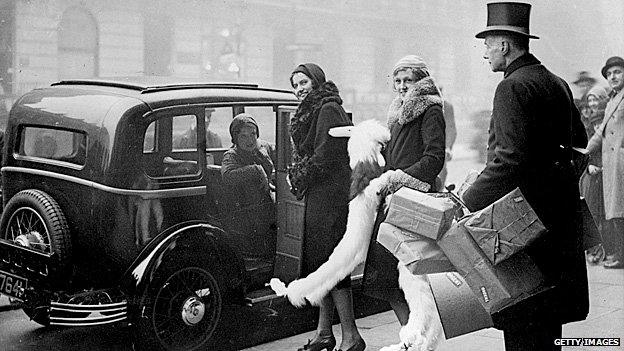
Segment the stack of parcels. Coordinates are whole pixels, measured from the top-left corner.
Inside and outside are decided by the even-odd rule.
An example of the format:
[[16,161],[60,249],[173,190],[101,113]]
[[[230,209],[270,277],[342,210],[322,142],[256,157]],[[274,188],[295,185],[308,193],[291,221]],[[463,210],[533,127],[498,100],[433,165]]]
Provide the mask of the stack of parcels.
[[521,250],[544,232],[545,228],[518,188],[515,190],[479,212],[456,223],[438,240],[438,244],[458,271],[464,278],[483,306],[488,312],[493,313],[518,301],[526,298],[543,287],[544,281],[542,274],[531,258]]
[[414,274],[424,274],[442,272],[455,271],[455,268],[435,241],[450,228],[456,208],[455,203],[447,197],[440,197],[432,196],[410,188],[404,187],[393,193],[385,222],[380,225],[377,238],[378,242],[387,249]]
[[492,264],[497,265],[532,243],[537,237],[543,233],[546,229],[517,187],[511,192],[484,209],[474,214],[466,220],[464,226]]

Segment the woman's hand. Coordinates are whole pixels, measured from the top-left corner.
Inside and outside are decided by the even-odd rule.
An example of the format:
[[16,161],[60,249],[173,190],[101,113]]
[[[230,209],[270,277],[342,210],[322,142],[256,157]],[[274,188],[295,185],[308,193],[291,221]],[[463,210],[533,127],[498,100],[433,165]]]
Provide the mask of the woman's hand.
[[593,176],[593,175],[597,175],[597,174],[601,173],[602,169],[601,167],[598,167],[594,165],[589,165],[588,168],[588,173]]

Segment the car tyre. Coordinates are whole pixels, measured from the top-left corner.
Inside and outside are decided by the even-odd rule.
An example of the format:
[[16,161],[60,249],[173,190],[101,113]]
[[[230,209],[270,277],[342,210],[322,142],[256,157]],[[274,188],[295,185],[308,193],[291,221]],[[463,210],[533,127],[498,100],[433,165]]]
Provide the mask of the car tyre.
[[[63,279],[67,274],[71,259],[71,238],[66,218],[59,205],[50,195],[40,190],[28,189],[19,192],[9,200],[4,210],[0,224],[0,238],[27,247],[32,250],[49,254],[55,254],[57,278]],[[49,299],[40,296],[29,299],[27,295],[23,310],[30,319],[44,326],[49,325]]]
[[177,264],[174,268],[163,269],[156,273],[156,277],[146,290],[141,299],[134,347],[139,350],[184,350],[213,349],[215,332],[220,321],[223,304],[222,285],[218,276],[203,264],[192,263],[188,265]]

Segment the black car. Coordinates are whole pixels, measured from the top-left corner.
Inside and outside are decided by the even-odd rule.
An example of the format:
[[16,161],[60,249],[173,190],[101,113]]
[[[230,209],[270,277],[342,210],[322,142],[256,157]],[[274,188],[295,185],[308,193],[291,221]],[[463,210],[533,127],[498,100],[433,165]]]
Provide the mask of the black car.
[[[85,326],[125,321],[136,328],[137,346],[147,349],[184,349],[209,348],[215,342],[214,331],[221,319],[221,310],[224,303],[254,304],[276,298],[264,284],[273,276],[288,282],[299,277],[304,206],[291,195],[286,179],[291,153],[287,124],[298,103],[292,92],[258,87],[252,84],[203,83],[134,79],[62,81],[23,95],[11,108],[2,155],[2,191],[4,205],[0,227],[0,292],[22,303],[25,314],[42,325]],[[249,202],[241,188],[224,185],[220,172],[222,156],[231,144],[228,128],[233,116],[243,112],[251,113],[260,125],[260,137],[275,146],[275,187],[272,201],[260,203]]]

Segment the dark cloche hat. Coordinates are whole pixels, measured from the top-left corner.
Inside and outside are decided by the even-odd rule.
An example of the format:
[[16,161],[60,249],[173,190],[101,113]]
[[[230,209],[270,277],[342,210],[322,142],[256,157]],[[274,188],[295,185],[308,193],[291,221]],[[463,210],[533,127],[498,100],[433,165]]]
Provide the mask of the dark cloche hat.
[[504,31],[519,34],[534,39],[539,39],[539,37],[530,34],[529,29],[529,21],[531,5],[526,3],[506,2],[501,2],[497,3],[491,3],[487,4],[487,10],[488,12],[486,29],[476,34],[476,38],[484,39],[486,35],[492,32]]
[[578,74],[577,79],[572,83],[576,85],[583,82],[588,82],[591,84],[592,84],[596,83],[596,79],[592,77],[588,71],[580,71]]
[[624,59],[618,56],[613,56],[608,59],[605,64],[601,71],[603,77],[606,79],[606,73],[608,69],[614,66],[619,66],[624,68]]

